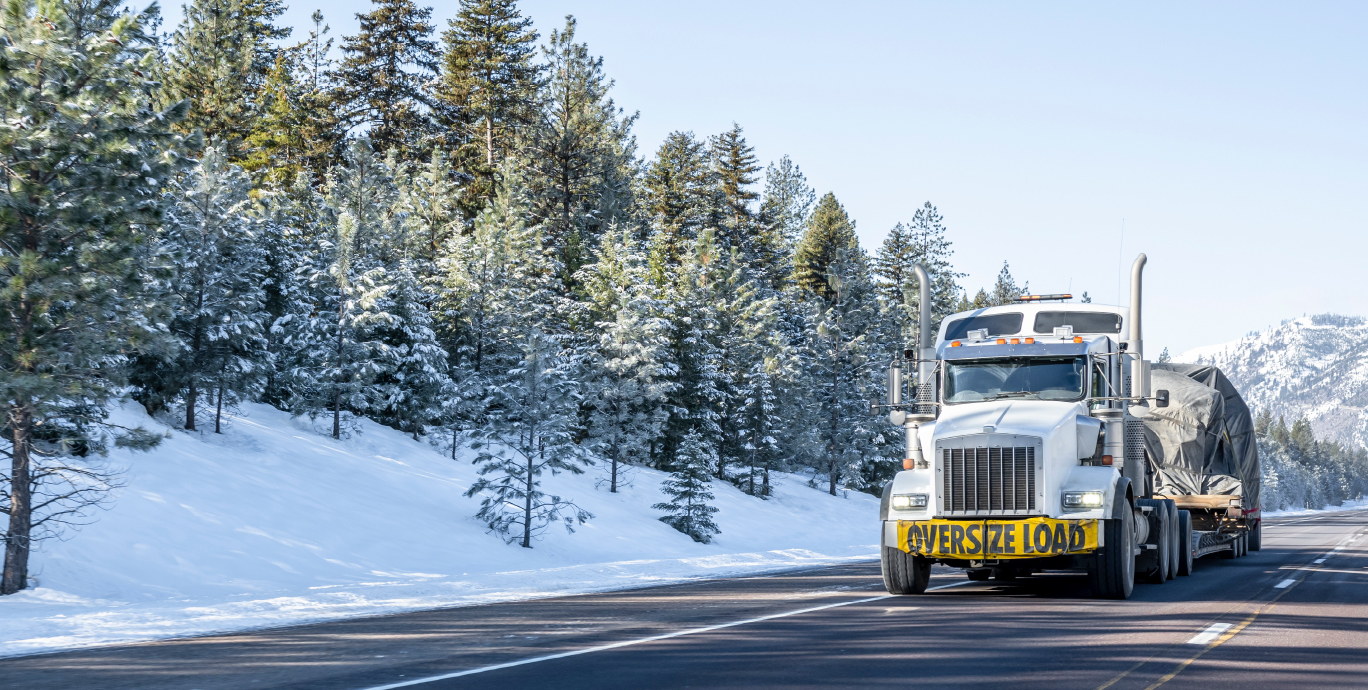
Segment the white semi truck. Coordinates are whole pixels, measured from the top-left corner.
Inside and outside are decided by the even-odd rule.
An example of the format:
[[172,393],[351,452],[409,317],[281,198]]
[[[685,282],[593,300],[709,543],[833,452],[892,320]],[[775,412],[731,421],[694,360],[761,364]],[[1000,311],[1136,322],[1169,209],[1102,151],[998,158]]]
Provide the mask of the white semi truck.
[[[1086,570],[1094,596],[1127,599],[1137,579],[1158,583],[1192,572],[1194,559],[1212,552],[1233,558],[1259,546],[1258,464],[1247,407],[1220,373],[1212,368],[1153,365],[1145,359],[1141,325],[1142,253],[1132,267],[1130,308],[1067,302],[1068,295],[1024,296],[1019,303],[959,313],[945,318],[933,343],[928,331],[890,367],[888,400],[870,405],[907,433],[903,469],[885,485],[881,505],[883,578],[890,594],[918,594],[925,591],[934,562],[964,569],[971,580],[1012,579],[1049,569]],[[914,268],[923,289],[921,323],[929,323],[926,271]],[[1151,390],[1155,378],[1169,387]]]

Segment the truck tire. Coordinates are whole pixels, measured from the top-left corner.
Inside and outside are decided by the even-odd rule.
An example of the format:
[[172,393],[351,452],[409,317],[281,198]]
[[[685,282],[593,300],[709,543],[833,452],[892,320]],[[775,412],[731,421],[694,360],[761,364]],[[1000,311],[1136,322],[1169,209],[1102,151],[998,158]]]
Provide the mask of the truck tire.
[[1255,520],[1255,524],[1252,530],[1250,530],[1248,540],[1248,549],[1256,552],[1261,550],[1261,530],[1262,520]]
[[886,590],[893,595],[923,594],[929,583],[931,562],[927,559],[904,552],[900,548],[886,546],[881,535],[881,569]]
[[1128,507],[1122,511],[1122,517],[1103,520],[1104,540],[1105,545],[1094,556],[1088,570],[1090,586],[1094,596],[1098,598],[1127,600],[1133,591],[1135,575],[1134,538],[1135,530],[1135,513]]
[[1192,524],[1190,511],[1180,510],[1178,514],[1179,556],[1176,563],[1178,576],[1188,576],[1192,574],[1194,563],[1192,543]]
[[1248,550],[1247,546],[1248,542],[1248,534],[1243,532],[1238,539],[1239,549],[1238,557],[1244,557],[1248,555]]
[[1168,579],[1175,579],[1178,575],[1178,567],[1182,548],[1181,533],[1176,505],[1173,500],[1165,500],[1164,502],[1168,510],[1170,526],[1170,551]]
[[966,571],[969,581],[985,581],[989,580],[992,574],[991,569],[972,569]]
[[1138,499],[1135,504],[1142,507],[1147,506],[1153,509],[1149,517],[1141,516],[1141,519],[1151,519],[1150,540],[1147,544],[1156,546],[1154,568],[1142,574],[1146,582],[1153,584],[1161,584],[1170,579],[1171,557],[1172,548],[1171,539],[1172,526],[1170,522],[1167,507],[1164,501],[1156,499]]
[[1220,558],[1225,559],[1233,559],[1238,558],[1238,539],[1233,537],[1229,543],[1229,548],[1221,551],[1220,554]]

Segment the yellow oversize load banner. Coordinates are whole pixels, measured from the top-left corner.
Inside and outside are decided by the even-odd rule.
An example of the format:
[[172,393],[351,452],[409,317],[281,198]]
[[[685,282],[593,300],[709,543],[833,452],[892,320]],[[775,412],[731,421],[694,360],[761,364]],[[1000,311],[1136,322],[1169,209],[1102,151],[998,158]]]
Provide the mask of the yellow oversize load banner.
[[1087,553],[1098,549],[1098,520],[1063,520],[1041,517],[1016,520],[938,520],[898,522],[898,545],[903,551],[933,558],[978,559],[1035,558],[1053,555]]

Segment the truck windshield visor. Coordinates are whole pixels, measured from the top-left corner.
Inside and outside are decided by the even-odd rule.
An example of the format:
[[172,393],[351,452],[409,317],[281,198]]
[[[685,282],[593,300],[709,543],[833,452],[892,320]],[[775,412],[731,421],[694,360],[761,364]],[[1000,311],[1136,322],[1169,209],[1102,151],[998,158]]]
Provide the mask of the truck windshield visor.
[[954,404],[999,399],[1029,399],[1053,401],[1075,401],[1083,398],[1086,379],[1086,357],[1018,358],[946,361],[945,402]]

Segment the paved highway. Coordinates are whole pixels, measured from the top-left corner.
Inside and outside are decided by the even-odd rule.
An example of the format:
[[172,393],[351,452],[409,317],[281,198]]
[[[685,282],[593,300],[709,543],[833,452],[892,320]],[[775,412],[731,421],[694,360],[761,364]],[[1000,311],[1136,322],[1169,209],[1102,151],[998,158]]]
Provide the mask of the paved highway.
[[0,688],[287,689],[335,690],[490,688],[805,688],[882,687],[1168,689],[1191,688],[1368,688],[1368,510],[1266,521],[1263,550],[1237,560],[1204,557],[1193,575],[1160,585],[1140,585],[1126,603],[1089,599],[1084,576],[1051,572],[1011,582],[969,583],[960,571],[934,572],[931,593],[909,597],[886,597],[876,563],[593,595],[416,613],[264,631],[0,660]]

